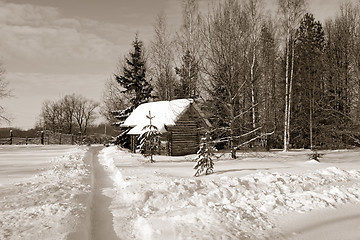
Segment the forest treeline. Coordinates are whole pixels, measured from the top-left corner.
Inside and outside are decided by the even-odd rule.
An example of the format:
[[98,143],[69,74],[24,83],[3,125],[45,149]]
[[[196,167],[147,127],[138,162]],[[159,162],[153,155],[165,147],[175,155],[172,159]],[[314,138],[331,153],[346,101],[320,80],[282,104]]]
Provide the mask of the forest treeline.
[[201,13],[197,0],[183,0],[183,18],[181,28],[174,32],[170,30],[164,11],[157,16],[154,27],[154,37],[145,53],[144,45],[137,35],[134,41],[132,50],[119,67],[114,77],[107,82],[103,111],[110,121],[114,120],[114,113],[121,122],[136,106],[151,99],[160,100],[170,100],[180,98],[194,98],[202,107],[213,126],[211,135],[218,147],[227,147],[231,149],[234,157],[237,149],[262,145],[268,148],[338,148],[359,145],[360,141],[359,123],[360,119],[360,13],[358,4],[343,3],[336,16],[323,23],[316,20],[312,14],[306,10],[306,0],[278,0],[275,18],[263,9],[264,3],[260,0],[227,0],[212,4],[207,13]]
[[[41,136],[41,132],[45,130],[42,126],[36,126],[36,127],[26,130],[19,128],[10,127],[0,128],[0,140],[3,139],[9,139],[11,134],[13,137],[20,138],[40,138]],[[104,137],[103,141],[93,141],[96,143],[104,143],[104,141],[108,141],[109,139],[110,138],[104,135],[116,135],[118,131],[112,126],[108,124],[102,123],[100,124],[93,124],[87,128],[87,136],[82,136],[87,139],[86,140],[90,139],[91,140],[95,138],[95,136],[104,136]],[[72,134],[77,137],[80,137],[80,133],[74,131]],[[52,132],[58,134],[62,132],[57,131],[56,132]],[[68,135],[68,133],[61,133],[63,134]],[[45,131],[45,133],[49,133],[46,130]]]

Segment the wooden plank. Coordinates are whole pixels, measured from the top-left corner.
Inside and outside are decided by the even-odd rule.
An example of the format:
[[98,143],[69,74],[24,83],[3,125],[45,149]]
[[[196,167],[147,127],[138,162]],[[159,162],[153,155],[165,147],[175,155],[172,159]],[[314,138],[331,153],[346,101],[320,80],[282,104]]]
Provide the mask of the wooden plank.
[[197,129],[197,125],[177,125],[173,127],[172,130],[179,129],[190,128]]
[[197,152],[198,148],[193,147],[191,148],[175,148],[174,147],[173,152],[180,151],[193,151]]
[[179,131],[173,132],[173,136],[180,135],[178,136],[185,135],[196,135],[194,136],[198,135],[196,131],[195,133],[195,130],[192,132]]
[[187,134],[183,133],[185,134],[173,134],[173,138],[184,138],[182,139],[190,138],[194,138],[194,139],[198,138],[197,135],[191,134]]
[[179,136],[171,138],[174,140],[187,141],[187,140],[192,141],[198,141],[198,138],[194,136],[193,137],[189,136]]
[[184,144],[182,145],[187,144],[194,144],[198,145],[198,141],[195,139],[190,140],[188,139],[173,139],[173,144]]
[[184,126],[187,127],[197,127],[197,124],[195,123],[192,124],[188,123],[179,123],[175,125],[177,126],[175,127],[181,127],[179,126],[184,127]]
[[198,144],[198,141],[196,140],[184,140],[178,139],[180,140],[174,140],[173,138],[173,144]]
[[197,143],[193,142],[191,143],[187,142],[183,141],[185,142],[177,142],[173,143],[173,147],[172,145],[173,148],[178,147],[198,147],[199,145]]
[[181,123],[193,123],[196,121],[194,120],[190,120],[192,119],[188,120],[178,120],[176,123],[176,124]]
[[198,146],[199,144],[195,141],[184,141],[181,140],[177,141],[173,141],[173,147],[178,146]]
[[195,120],[178,120],[176,123],[176,125],[181,124],[195,124],[198,122]]
[[172,132],[173,134],[177,134],[178,132],[178,134],[185,133],[196,134],[198,133],[197,128],[176,128],[178,129],[173,129]]
[[195,151],[175,151],[173,152],[173,156],[182,156],[190,154],[196,154],[197,151],[193,150]]
[[173,136],[176,136],[189,135],[197,136],[199,134],[196,132],[190,132],[178,131],[180,132],[177,131],[175,132],[173,132]]
[[180,129],[174,129],[172,132],[173,136],[175,134],[194,134],[194,135],[198,134],[198,133],[197,129],[193,128],[195,129],[186,128],[182,129],[178,128]]
[[191,127],[195,127],[198,125],[195,123],[178,123],[174,126],[184,126]]
[[172,150],[174,151],[172,152],[186,151],[197,152],[198,148],[186,148],[188,149],[180,148],[176,148]]
[[185,149],[189,148],[193,149],[194,148],[198,148],[198,146],[196,145],[177,145],[172,147],[174,148],[172,149]]
[[193,139],[197,140],[197,135],[188,135],[182,134],[184,135],[179,135],[173,136],[172,140],[173,139],[185,139],[183,140],[189,139]]

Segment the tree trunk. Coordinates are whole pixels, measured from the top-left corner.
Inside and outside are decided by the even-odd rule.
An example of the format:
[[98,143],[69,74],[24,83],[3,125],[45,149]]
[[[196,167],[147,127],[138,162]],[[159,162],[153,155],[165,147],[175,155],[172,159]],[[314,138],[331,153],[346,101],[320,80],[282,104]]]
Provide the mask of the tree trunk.
[[250,73],[251,75],[251,93],[252,111],[252,125],[254,130],[256,127],[256,119],[255,102],[255,94],[254,83],[255,79],[254,75],[255,59],[256,55],[255,54],[255,46],[253,50],[253,55],[251,67]]
[[234,137],[232,134],[230,141],[231,154],[231,158],[234,159],[236,159],[236,148],[234,142]]
[[291,114],[292,96],[293,75],[294,73],[294,60],[295,48],[294,43],[296,43],[292,41],[292,46],[291,44],[292,52],[291,68],[290,79],[289,87],[289,91],[288,102],[289,100],[288,107],[288,113],[287,119],[288,117],[287,125],[288,123],[287,132],[287,146],[289,146],[290,142],[290,130]]
[[285,80],[285,105],[284,124],[284,142],[283,151],[286,152],[288,151],[288,121],[289,99],[289,40],[290,30],[289,27],[287,31],[286,44],[286,53]]
[[233,102],[232,101],[230,108],[230,115],[231,119],[230,126],[230,141],[231,157],[232,159],[236,159],[236,149],[234,141],[234,124],[235,118]]
[[312,111],[313,108],[312,99],[310,99],[310,103],[309,116],[309,126],[310,134],[309,132],[310,136],[310,149],[313,150],[313,120],[312,113],[313,109]]

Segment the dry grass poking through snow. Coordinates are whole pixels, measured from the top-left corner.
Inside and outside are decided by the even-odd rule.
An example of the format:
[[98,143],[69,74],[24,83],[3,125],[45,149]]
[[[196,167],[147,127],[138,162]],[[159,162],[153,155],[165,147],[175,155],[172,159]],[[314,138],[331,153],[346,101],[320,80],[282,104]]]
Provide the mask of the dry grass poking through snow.
[[84,212],[86,207],[81,202],[79,197],[90,192],[91,188],[85,181],[89,173],[83,160],[86,150],[79,148],[70,153],[61,157],[53,159],[50,163],[50,170],[45,171],[23,182],[6,186],[0,189],[0,239],[63,239],[68,232],[74,229],[79,218]]

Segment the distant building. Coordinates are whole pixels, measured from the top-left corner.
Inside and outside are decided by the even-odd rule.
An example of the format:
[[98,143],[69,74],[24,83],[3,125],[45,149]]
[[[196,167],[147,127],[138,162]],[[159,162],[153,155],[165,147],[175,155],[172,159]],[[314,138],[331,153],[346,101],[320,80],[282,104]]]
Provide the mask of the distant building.
[[128,133],[131,137],[131,148],[132,152],[135,152],[138,140],[137,141],[138,136],[142,133],[144,126],[149,125],[149,120],[146,116],[150,112],[153,117],[152,124],[156,126],[162,134],[161,140],[162,144],[161,150],[162,148],[161,154],[167,154],[173,156],[178,156],[196,153],[198,149],[201,136],[212,126],[200,109],[192,99],[177,99],[179,100],[151,102],[143,104],[137,107],[120,127],[131,128],[131,129]]

